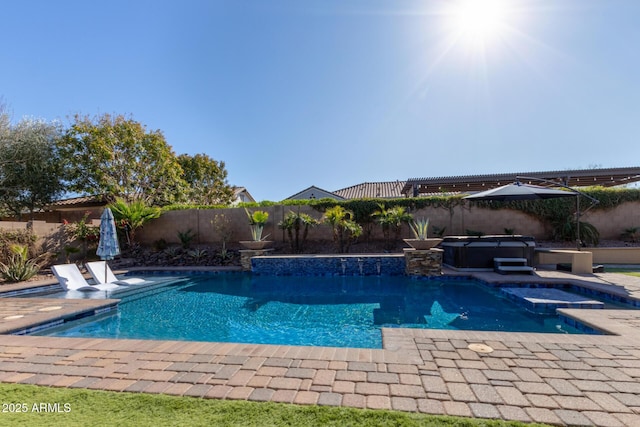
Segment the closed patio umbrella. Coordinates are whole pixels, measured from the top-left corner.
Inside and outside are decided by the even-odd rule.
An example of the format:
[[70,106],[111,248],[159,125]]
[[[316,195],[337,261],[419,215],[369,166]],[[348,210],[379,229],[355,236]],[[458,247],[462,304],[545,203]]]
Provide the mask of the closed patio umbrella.
[[101,259],[105,261],[105,278],[104,282],[106,282],[107,274],[107,266],[106,261],[114,259],[114,257],[120,254],[120,251],[115,223],[113,215],[109,208],[105,208],[101,216],[100,227],[100,236],[98,246],[96,253]]

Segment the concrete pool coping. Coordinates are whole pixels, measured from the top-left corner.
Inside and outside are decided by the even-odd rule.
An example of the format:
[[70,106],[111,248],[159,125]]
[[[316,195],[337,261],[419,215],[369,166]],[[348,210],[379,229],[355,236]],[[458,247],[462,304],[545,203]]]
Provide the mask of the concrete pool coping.
[[[0,382],[168,394],[214,398],[392,409],[417,412],[552,423],[562,425],[640,425],[640,312],[625,310],[567,310],[585,322],[592,322],[620,335],[576,335],[405,329],[383,329],[384,349],[362,349],[171,341],[70,338],[4,335],[0,347]],[[552,271],[537,271],[534,276],[505,276],[488,272],[468,274],[490,283],[569,283],[592,288],[608,288],[634,298],[640,294],[640,278],[611,273],[583,275]],[[4,320],[13,315],[23,315],[22,323],[32,316],[53,318],[83,310],[82,304],[100,304],[93,300],[67,300],[39,298],[0,298],[0,326],[6,331],[15,320]],[[489,353],[479,353],[468,348],[473,344],[481,344],[494,350]],[[38,311],[42,308],[64,306],[53,311]],[[41,286],[37,283],[20,286]]]

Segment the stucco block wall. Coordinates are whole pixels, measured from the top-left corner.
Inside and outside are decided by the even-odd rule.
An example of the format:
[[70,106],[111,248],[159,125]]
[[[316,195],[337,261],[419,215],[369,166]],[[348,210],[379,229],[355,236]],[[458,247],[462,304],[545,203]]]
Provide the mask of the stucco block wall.
[[[169,243],[181,243],[177,233],[191,229],[196,236],[194,243],[200,244],[221,243],[221,235],[216,232],[212,223],[217,216],[228,219],[231,232],[230,242],[251,239],[248,221],[244,208],[228,208],[226,209],[193,209],[166,212],[158,219],[152,221],[137,232],[136,239],[142,243],[150,245],[162,238]],[[443,208],[428,207],[411,213],[417,218],[423,217],[429,218],[431,226],[446,227],[445,235],[463,235],[467,229],[482,232],[486,234],[504,234],[504,228],[514,229],[516,234],[530,235],[538,239],[548,239],[550,230],[536,218],[517,211],[505,209],[497,210],[465,206],[458,206],[451,210]],[[628,202],[607,211],[589,210],[582,219],[593,224],[599,231],[602,239],[619,239],[625,228],[640,227],[640,202]],[[290,210],[307,214],[319,220],[323,214],[308,206],[278,206],[250,209],[250,211],[258,209],[268,211],[269,221],[264,230],[264,235],[269,235],[268,240],[286,241],[285,232],[276,226]],[[57,250],[63,247],[62,224],[55,222],[33,221],[33,229],[38,238],[38,243]],[[321,225],[310,230],[308,240],[327,241],[332,239],[330,226]],[[27,227],[28,222],[0,221],[0,228],[9,229],[23,229]],[[376,224],[372,229],[372,239],[382,239],[381,228]],[[405,226],[400,237],[407,238],[412,237],[409,227]]]
[[67,241],[63,228],[63,225],[59,223],[50,223],[42,221],[21,222],[13,221],[0,221],[0,228],[4,230],[15,231],[25,230],[31,227],[33,232],[37,238],[35,245],[40,251],[57,252],[61,252]]
[[640,202],[630,202],[619,205],[615,209],[603,210],[589,210],[582,219],[596,226],[602,238],[609,239],[619,239],[624,230],[633,227],[640,227]]
[[[415,218],[430,218],[430,226],[446,227],[445,235],[464,235],[467,230],[481,231],[485,234],[504,234],[505,228],[512,229],[518,234],[535,236],[538,240],[549,238],[550,229],[536,218],[518,211],[506,209],[496,210],[465,206],[457,206],[452,210],[430,207],[411,212]],[[212,223],[216,215],[223,215],[230,220],[232,233],[231,241],[247,240],[251,238],[246,214],[243,208],[231,208],[227,209],[203,210],[198,209],[167,212],[160,218],[149,223],[138,234],[138,240],[149,245],[162,238],[171,243],[179,243],[178,232],[191,228],[198,236],[196,242],[201,243],[221,242],[221,238],[214,230]],[[633,202],[621,205],[615,209],[604,211],[589,211],[581,219],[591,223],[599,230],[602,239],[619,239],[624,229],[635,226],[640,226],[640,203]],[[282,241],[286,239],[285,232],[276,226],[290,210],[306,213],[319,220],[323,214],[308,206],[277,206],[258,208],[269,212],[269,221],[264,230],[264,235],[268,234],[270,240]],[[331,240],[331,229],[324,224],[310,230],[308,240]],[[381,228],[375,225],[371,237],[375,239],[382,238]],[[400,237],[407,238],[412,237],[409,228],[405,226]]]
[[[231,236],[230,241],[251,240],[249,222],[244,208],[228,208],[224,209],[197,209],[173,211],[166,212],[159,218],[150,222],[141,230],[137,233],[136,239],[145,244],[150,244],[162,238],[169,243],[180,243],[178,232],[184,232],[191,229],[196,235],[195,243],[218,243],[222,241],[222,237],[213,225],[216,218],[228,220]],[[263,231],[263,236],[269,235],[268,240],[284,240],[284,231],[276,227],[290,209],[308,214],[319,220],[322,214],[308,206],[273,206],[266,207],[249,209],[249,211],[262,210],[269,213],[269,220]],[[323,226],[310,230],[309,239],[321,239],[325,237],[330,238],[330,234],[326,233]]]
[[[230,241],[251,240],[247,216],[243,208],[224,209],[204,210],[197,209],[166,212],[158,219],[152,221],[137,233],[137,240],[145,244],[150,244],[162,238],[169,243],[180,243],[178,232],[186,232],[190,227],[197,236],[196,243],[220,243],[221,237],[211,225],[217,215],[229,219],[232,236]],[[457,207],[451,211],[447,209],[429,207],[412,212],[415,218],[430,218],[430,226],[446,227],[445,235],[464,235],[466,229],[481,231],[486,234],[504,234],[504,228],[514,229],[517,234],[532,235],[540,238],[547,235],[542,224],[534,218],[518,211]],[[314,218],[321,219],[322,213],[308,206],[279,206],[261,208],[269,213],[269,221],[264,229],[263,235],[269,235],[268,240],[286,241],[285,232],[276,226],[290,210],[308,214]],[[325,224],[310,229],[308,240],[332,240],[331,228]],[[381,228],[374,224],[370,238],[379,239],[383,238]],[[409,227],[405,225],[401,234],[402,239],[412,237]]]
[[464,235],[466,230],[480,231],[487,235],[494,234],[505,234],[505,229],[514,229],[514,234],[527,235],[531,235],[537,238],[542,238],[546,236],[547,232],[541,222],[534,217],[521,212],[507,209],[496,210],[473,207],[459,207],[457,210],[459,220],[453,230],[458,234]]

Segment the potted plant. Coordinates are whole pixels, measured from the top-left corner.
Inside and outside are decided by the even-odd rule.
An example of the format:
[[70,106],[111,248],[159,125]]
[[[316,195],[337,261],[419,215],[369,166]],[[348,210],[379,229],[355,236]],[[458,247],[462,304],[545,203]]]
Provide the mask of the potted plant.
[[249,220],[252,240],[246,241],[240,241],[239,243],[248,249],[255,250],[263,249],[273,242],[266,240],[269,235],[262,236],[265,224],[266,224],[269,216],[268,212],[258,210],[251,213],[245,208],[245,211]]
[[430,249],[439,244],[443,240],[440,238],[428,238],[428,233],[429,219],[422,218],[417,220],[412,219],[409,225],[414,236],[414,239],[402,239],[414,249],[425,250]]

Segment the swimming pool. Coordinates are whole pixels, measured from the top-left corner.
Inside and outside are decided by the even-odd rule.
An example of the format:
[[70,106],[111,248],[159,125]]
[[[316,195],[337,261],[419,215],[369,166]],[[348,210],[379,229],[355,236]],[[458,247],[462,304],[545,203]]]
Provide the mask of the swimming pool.
[[416,280],[404,277],[278,277],[231,273],[200,276],[191,276],[188,280],[126,296],[120,302],[118,312],[95,319],[85,319],[38,333],[53,336],[183,340],[372,348],[382,348],[381,327],[390,327],[519,332],[581,333],[565,324],[555,314],[533,314],[504,296],[497,290],[471,279]]

